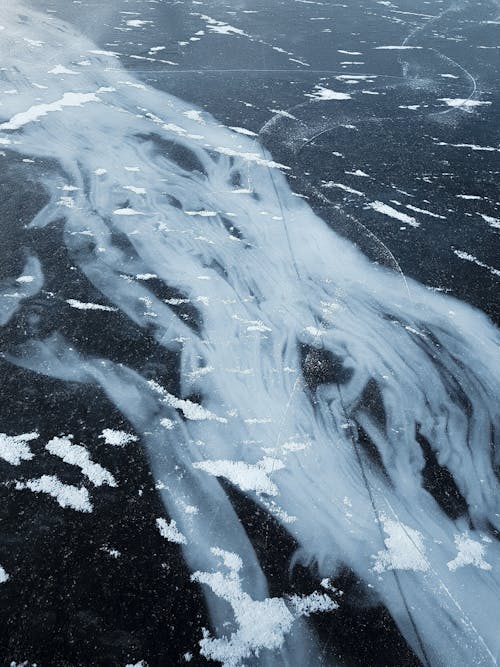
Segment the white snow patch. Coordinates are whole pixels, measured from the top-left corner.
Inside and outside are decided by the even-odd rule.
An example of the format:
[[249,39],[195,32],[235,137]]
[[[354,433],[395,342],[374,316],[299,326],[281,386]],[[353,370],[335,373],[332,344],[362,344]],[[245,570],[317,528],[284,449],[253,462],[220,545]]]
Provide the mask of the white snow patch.
[[63,206],[64,206],[71,209],[76,207],[75,206],[75,202],[73,198],[69,196],[63,196],[57,201],[58,205]]
[[132,19],[126,21],[126,25],[132,27],[139,27],[139,28],[149,24],[153,24],[153,21],[146,20]]
[[116,312],[118,310],[112,307],[100,304],[81,302],[75,299],[67,299],[66,302],[72,307],[81,310],[95,310],[112,312]]
[[322,187],[327,188],[335,188],[340,189],[351,194],[354,194],[358,196],[364,196],[364,193],[348,186],[340,183],[336,183],[332,181],[328,181],[324,183],[323,182]]
[[315,92],[306,94],[304,95],[313,99],[322,100],[345,100],[352,99],[351,95],[346,93],[338,92],[334,91],[319,84],[314,87]]
[[493,275],[500,277],[500,270],[494,268],[488,265],[480,260],[474,256],[464,251],[454,249],[454,252],[459,258],[473,263],[479,266],[488,270]]
[[[340,81],[345,81],[352,84],[360,81],[364,81],[373,82],[374,79],[377,78],[377,75],[361,75],[348,74],[344,75],[338,75],[334,78]],[[355,127],[353,126],[345,125],[344,127]]]
[[9,577],[8,573],[5,570],[1,565],[0,567],[0,584],[5,582],[8,581]]
[[145,188],[128,185],[129,186],[123,186],[123,189],[129,190],[135,194],[139,194],[143,195],[147,193]]
[[440,141],[435,141],[436,145],[441,146],[446,146],[458,148],[466,148],[474,151],[495,152],[500,152],[500,148],[492,146],[483,146],[474,144],[462,143],[451,143]]
[[200,652],[205,658],[222,663],[222,667],[242,667],[245,660],[253,657],[258,658],[262,649],[277,650],[282,646],[296,619],[320,611],[330,611],[336,609],[338,605],[326,596],[317,593],[301,598],[297,596],[291,597],[288,602],[282,598],[266,598],[262,600],[255,600],[243,590],[242,583],[239,573],[243,565],[241,559],[237,554],[213,548],[212,553],[220,558],[228,573],[218,571],[213,573],[197,571],[191,577],[193,581],[210,587],[217,596],[225,600],[231,605],[237,629],[226,637],[212,637],[207,629],[203,629],[203,636],[199,643],[201,648]]
[[24,460],[29,460],[33,459],[34,455],[27,444],[30,441],[39,438],[38,432],[32,432],[19,435],[10,436],[4,433],[0,433],[0,458],[13,465],[19,465]]
[[18,490],[28,489],[36,493],[44,493],[56,499],[59,505],[64,508],[69,507],[75,510],[85,512],[92,512],[92,506],[89,499],[88,491],[83,487],[77,487],[62,483],[55,475],[44,475],[41,477],[28,480],[25,482],[17,481],[15,487]]
[[324,612],[328,612],[338,608],[338,604],[334,601],[326,594],[317,592],[313,592],[312,594],[305,596],[294,595],[290,597],[290,601],[296,612],[300,616],[308,616],[313,613]]
[[359,169],[354,170],[356,171],[346,171],[345,173],[350,175],[354,175],[360,177],[366,177],[370,178],[369,174]]
[[138,437],[134,435],[121,430],[117,430],[105,428],[102,432],[99,437],[104,439],[105,443],[112,446],[123,447],[132,442],[136,442],[138,439]]
[[421,49],[424,47],[420,46],[398,45],[387,45],[385,46],[381,46],[375,47],[375,50],[410,50]]
[[269,111],[274,114],[289,118],[296,121],[296,117],[291,114],[285,110],[270,108]]
[[143,280],[147,281],[148,280],[155,279],[158,277],[157,274],[147,273],[143,273],[145,274],[136,274],[135,278],[138,280]]
[[370,202],[369,207],[378,212],[408,224],[414,227],[419,227],[420,223],[416,221],[414,217],[409,216],[380,201]]
[[467,533],[459,535],[455,535],[455,544],[458,552],[456,557],[447,563],[448,569],[453,572],[459,568],[469,565],[472,565],[483,570],[491,570],[492,566],[484,560],[485,546],[469,537]]
[[100,465],[92,461],[88,452],[83,446],[74,444],[70,438],[54,437],[45,447],[51,454],[60,458],[67,464],[77,466],[81,471],[83,475],[89,479],[94,486],[101,486],[105,484],[114,487],[118,486],[111,473]]
[[269,475],[274,472],[284,468],[284,464],[281,460],[267,457],[265,457],[256,464],[249,464],[243,461],[221,460],[209,460],[193,463],[193,467],[204,471],[213,476],[226,478],[233,484],[237,486],[243,491],[253,491],[259,494],[263,493],[268,495],[275,496],[279,494],[278,488],[270,478]]
[[145,213],[134,209],[131,207],[124,207],[126,208],[122,208],[114,210],[113,212],[115,215],[126,216],[141,215],[145,215]]
[[188,420],[214,420],[222,423],[226,423],[227,419],[218,416],[196,403],[189,400],[180,399],[171,394],[153,380],[147,382],[152,389],[163,397],[163,402],[173,408],[180,410]]
[[217,216],[217,212],[208,210],[198,210],[196,211],[185,211],[185,214],[189,216],[211,217],[213,217]]
[[226,147],[214,147],[217,152],[233,157],[238,157],[250,162],[254,162],[259,165],[264,166],[269,168],[273,168],[289,170],[291,167],[273,161],[262,158],[258,153],[242,152]]
[[38,40],[34,40],[29,38],[23,37],[23,40],[31,46],[38,47],[38,48],[44,45],[46,43],[45,42]]
[[118,558],[121,556],[121,552],[119,550],[112,548],[108,548],[104,547],[103,550],[104,551],[114,558]]
[[384,539],[385,549],[378,552],[375,557],[375,563],[373,570],[378,573],[388,570],[402,570],[427,571],[430,566],[425,554],[425,548],[423,538],[420,532],[407,526],[401,522],[392,520],[382,514],[381,519],[384,531],[389,536]]
[[246,330],[250,332],[254,331],[261,332],[268,332],[272,331],[272,329],[264,324],[262,321],[256,321],[251,323],[247,326]]
[[157,518],[156,523],[161,536],[171,542],[178,544],[187,544],[187,540],[185,536],[178,530],[175,520],[172,519],[169,524],[164,518]]
[[252,131],[245,128],[234,126],[230,126],[229,129],[230,129],[237,133],[249,136],[258,136],[258,134]]
[[490,216],[483,214],[479,214],[483,219],[486,222],[492,227],[498,229],[500,229],[500,219]]
[[204,125],[206,124],[204,120],[201,115],[201,112],[196,110],[188,110],[183,112],[183,115],[189,119],[194,121],[200,124]]
[[16,114],[7,122],[0,124],[0,129],[11,130],[16,130],[31,122],[36,121],[52,112],[61,111],[67,107],[80,107],[84,104],[91,102],[100,102],[99,98],[93,93],[78,93],[68,92],[63,94],[62,98],[51,103],[35,105],[23,112]]
[[486,101],[474,100],[466,98],[438,98],[438,101],[444,102],[447,106],[455,108],[466,107],[475,107],[483,105],[490,105],[491,103],[490,101]]
[[406,204],[406,208],[412,211],[426,215],[435,218],[442,219],[446,219],[445,216],[440,215],[418,207],[414,206],[410,204]]
[[58,65],[57,65],[52,69],[48,71],[49,74],[60,75],[58,74],[78,75],[79,73],[69,69],[64,66],[60,64]]
[[216,20],[211,17],[207,15],[199,14],[200,18],[205,21],[210,32],[225,35],[238,35],[248,37],[250,36],[244,32],[244,31],[224,22]]
[[323,336],[326,332],[325,330],[312,326],[307,326],[309,327],[305,327],[304,331],[305,331],[309,334],[314,337],[319,337]]

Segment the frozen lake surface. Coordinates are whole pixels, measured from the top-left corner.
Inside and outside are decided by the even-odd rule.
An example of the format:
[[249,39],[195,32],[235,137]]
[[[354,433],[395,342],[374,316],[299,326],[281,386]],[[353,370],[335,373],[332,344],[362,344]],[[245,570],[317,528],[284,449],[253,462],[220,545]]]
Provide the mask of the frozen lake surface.
[[0,9],[0,170],[2,238],[0,249],[0,496],[0,665],[50,667],[168,667],[172,665],[380,667],[496,665],[500,655],[498,623],[500,587],[500,357],[499,353],[500,257],[500,7],[499,2],[260,0],[238,2],[138,0],[11,0]]

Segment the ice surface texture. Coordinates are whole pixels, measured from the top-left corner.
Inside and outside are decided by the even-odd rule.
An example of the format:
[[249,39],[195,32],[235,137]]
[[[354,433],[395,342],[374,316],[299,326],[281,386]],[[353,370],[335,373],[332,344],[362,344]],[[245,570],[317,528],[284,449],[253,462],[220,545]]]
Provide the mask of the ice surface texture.
[[[180,396],[111,359],[86,357],[56,333],[42,340],[30,335],[7,353],[12,363],[68,381],[98,384],[135,428],[147,452],[169,516],[180,535],[183,555],[196,580],[203,583],[215,636],[222,638],[238,604],[268,599],[267,582],[249,540],[218,478],[225,477],[279,519],[300,545],[302,562],[317,564],[321,576],[332,577],[345,564],[373,588],[422,662],[434,665],[496,665],[500,639],[498,631],[499,548],[489,534],[500,527],[497,469],[499,409],[498,332],[486,317],[469,306],[425,288],[367,260],[354,246],[340,237],[289,189],[285,171],[254,139],[221,126],[215,119],[174,97],[137,82],[112,53],[103,52],[67,24],[11,1],[2,11],[1,57],[4,75],[19,94],[2,98],[0,133],[6,148],[32,158],[47,158],[60,166],[42,180],[51,200],[30,223],[39,230],[59,220],[73,261],[112,306],[155,338],[160,347],[180,353]],[[287,616],[287,637],[263,641],[259,665],[314,665],[315,640],[306,620],[297,617],[292,627]],[[469,512],[452,517],[423,486],[424,446],[450,471]],[[34,276],[1,310],[2,324],[43,284],[43,269],[33,256],[25,269]],[[159,297],[148,279],[135,278],[147,276],[181,294],[178,300]],[[232,663],[226,652],[246,634],[242,628],[217,649]],[[197,314],[195,320],[180,316],[178,302],[188,302]],[[249,657],[260,652],[255,637],[243,647]],[[209,658],[214,645],[205,637],[201,646]],[[221,556],[238,555],[237,565],[221,561]],[[219,571],[225,589],[212,582]]]

